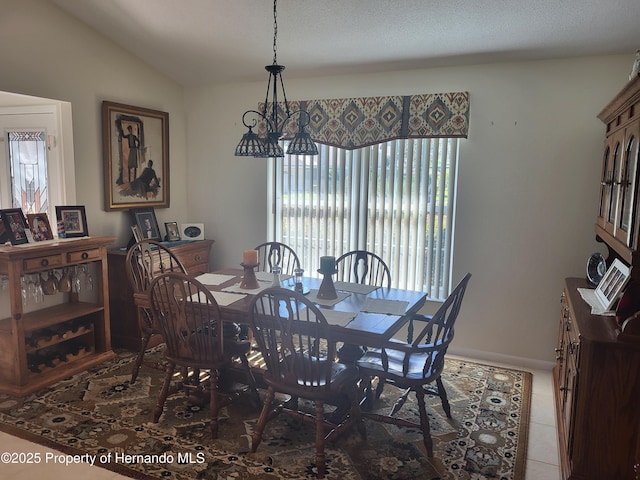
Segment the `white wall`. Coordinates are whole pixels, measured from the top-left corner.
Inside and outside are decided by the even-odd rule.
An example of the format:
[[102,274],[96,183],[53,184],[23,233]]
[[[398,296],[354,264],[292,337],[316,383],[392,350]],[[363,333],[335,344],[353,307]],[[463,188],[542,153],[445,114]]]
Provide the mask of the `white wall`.
[[44,0],[0,0],[0,90],[72,102],[77,202],[86,206],[89,232],[94,235],[116,235],[118,245],[126,244],[130,236],[130,221],[127,214],[120,211],[107,212],[103,208],[103,171],[101,103],[106,100],[169,112],[171,182],[170,187],[171,205],[169,209],[155,209],[159,223],[166,221],[186,221],[188,209],[186,203],[186,154],[183,91],[179,85],[146,66],[139,60]]
[[[554,358],[562,283],[565,276],[583,276],[586,259],[594,251],[604,251],[595,241],[594,230],[604,127],[595,116],[626,82],[634,55],[630,55],[460,67],[311,79],[285,79],[289,99],[328,98],[374,95],[400,95],[468,90],[470,94],[470,132],[461,149],[454,269],[455,282],[468,271],[473,273],[456,331],[452,351],[508,360],[516,356],[550,363]],[[236,84],[187,90],[189,177],[189,204],[195,220],[205,221],[207,234],[216,239],[212,264],[217,267],[234,265],[240,262],[242,251],[266,239],[266,160],[232,156],[235,146],[244,132],[240,115],[264,97],[265,83]]]

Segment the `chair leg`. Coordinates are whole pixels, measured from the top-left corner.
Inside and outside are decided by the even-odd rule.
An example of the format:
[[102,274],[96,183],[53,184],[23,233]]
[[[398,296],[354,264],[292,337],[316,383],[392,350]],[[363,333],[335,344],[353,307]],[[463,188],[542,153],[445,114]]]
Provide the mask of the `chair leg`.
[[144,357],[146,351],[150,340],[151,334],[144,333],[141,339],[141,344],[140,349],[137,355],[133,366],[131,379],[130,383],[133,384],[137,379]]
[[324,420],[324,405],[322,401],[316,399],[315,406],[315,417],[316,437],[315,442],[316,452],[315,461],[318,474],[318,478],[323,478],[326,470],[326,461],[324,449],[325,445]]
[[[405,403],[409,395],[412,390],[411,388],[407,388],[403,393],[397,400],[393,406],[391,410],[390,416],[394,416],[402,407]],[[422,392],[422,388],[418,389]]]
[[160,392],[154,412],[154,423],[158,423],[159,420],[163,412],[165,402],[168,395],[172,377],[175,367],[175,363],[170,362],[167,367],[163,384],[162,388]]
[[430,432],[430,428],[429,419],[426,410],[424,398],[424,393],[421,387],[415,390],[416,398],[418,403],[420,416],[420,424],[423,436],[423,442],[426,450],[429,457],[433,457],[433,443],[432,438]]
[[218,386],[219,371],[216,369],[212,369],[210,372],[210,415],[211,417],[210,424],[212,436],[213,440],[218,438],[218,411],[219,409],[218,394],[217,390]]
[[245,368],[246,372],[247,381],[252,393],[254,400],[256,403],[256,408],[259,408],[262,403],[258,391],[257,383],[253,374],[246,355],[241,355],[240,358],[244,368]]
[[262,409],[252,437],[251,450],[252,453],[255,453],[262,439],[263,432],[270,415],[271,405],[274,398],[275,394],[274,390],[270,387],[269,387],[265,396]]
[[383,377],[378,377],[378,382],[376,387],[375,398],[377,400],[379,399],[383,391],[385,383],[385,381]]
[[450,406],[448,399],[447,393],[442,381],[441,376],[436,379],[438,394],[441,400],[442,406],[447,418],[452,419],[451,413]]

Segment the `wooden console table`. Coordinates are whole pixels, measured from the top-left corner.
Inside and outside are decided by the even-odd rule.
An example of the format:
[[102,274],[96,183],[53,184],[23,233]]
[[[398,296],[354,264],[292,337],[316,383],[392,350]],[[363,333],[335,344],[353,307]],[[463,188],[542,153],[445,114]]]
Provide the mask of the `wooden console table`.
[[[110,359],[115,356],[111,348],[107,262],[107,246],[114,242],[114,237],[87,237],[29,244],[22,246],[0,246],[0,275],[6,275],[9,281],[10,317],[0,319],[0,392],[21,396],[29,394],[69,376]],[[69,292],[47,295],[47,302],[35,303],[35,296],[23,301],[22,284],[44,282],[37,277],[53,275],[54,271],[74,272],[85,266],[92,274],[93,291],[84,293]],[[27,308],[30,301],[40,309]]]
[[[114,348],[121,348],[133,351],[138,351],[140,347],[141,335],[138,318],[138,310],[133,301],[133,293],[126,272],[125,262],[127,253],[127,249],[110,249],[108,253],[110,301],[111,305],[111,323],[112,341]],[[188,241],[168,242],[164,243],[178,258],[186,268],[188,273],[195,276],[210,271],[209,256],[214,240],[200,240],[198,241]],[[160,336],[152,336],[149,346],[155,346],[160,340]]]

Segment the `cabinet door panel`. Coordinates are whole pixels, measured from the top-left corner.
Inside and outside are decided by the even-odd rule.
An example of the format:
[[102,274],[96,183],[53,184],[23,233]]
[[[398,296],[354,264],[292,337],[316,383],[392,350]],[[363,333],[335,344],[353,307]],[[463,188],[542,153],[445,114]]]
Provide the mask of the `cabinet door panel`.
[[616,237],[627,246],[632,247],[634,242],[632,237],[635,225],[635,207],[637,200],[638,178],[638,132],[640,123],[636,122],[628,127],[626,131],[623,158],[620,179],[620,208],[619,219],[616,231]]
[[621,180],[623,145],[623,131],[620,131],[612,136],[611,151],[611,159],[609,163],[609,170],[605,181],[608,185],[608,195],[606,199],[606,215],[605,230],[615,236],[616,232],[617,219],[619,215],[620,195],[622,179]]

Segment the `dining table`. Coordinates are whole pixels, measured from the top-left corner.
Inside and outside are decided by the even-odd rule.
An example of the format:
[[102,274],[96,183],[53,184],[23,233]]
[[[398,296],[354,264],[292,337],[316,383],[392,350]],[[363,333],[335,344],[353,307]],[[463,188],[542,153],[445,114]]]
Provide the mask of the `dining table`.
[[[334,282],[337,298],[333,299],[318,298],[318,294],[323,278],[309,277],[302,278],[303,293],[320,308],[330,326],[334,340],[344,343],[338,354],[341,361],[354,362],[364,353],[363,347],[381,347],[400,331],[423,306],[427,297],[425,292],[394,288],[381,287],[345,282]],[[273,274],[268,272],[256,272],[257,288],[243,288],[243,281],[244,270],[239,268],[223,268],[194,277],[210,291],[218,304],[223,321],[247,326],[251,324],[251,304],[254,297],[263,290],[273,285]],[[149,295],[143,292],[134,294],[134,301],[138,307],[149,307]],[[279,284],[282,288],[295,288],[295,281],[292,276],[280,275]]]
[[[374,286],[345,282],[334,282],[337,298],[333,299],[318,298],[318,294],[323,278],[309,277],[302,277],[303,294],[320,308],[330,326],[334,339],[344,344],[338,353],[341,361],[355,362],[365,351],[359,346],[374,347],[381,347],[406,325],[425,303],[427,296],[425,292]],[[266,272],[256,272],[257,288],[242,288],[243,269],[226,268],[195,277],[211,291],[219,306],[222,319],[243,325],[250,325],[251,303],[256,294],[273,285],[273,274]],[[280,274],[279,287],[295,289],[294,277]]]

